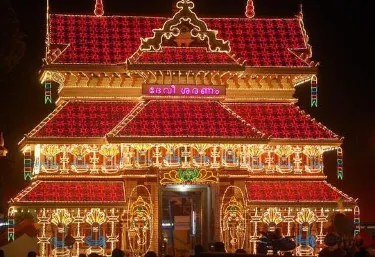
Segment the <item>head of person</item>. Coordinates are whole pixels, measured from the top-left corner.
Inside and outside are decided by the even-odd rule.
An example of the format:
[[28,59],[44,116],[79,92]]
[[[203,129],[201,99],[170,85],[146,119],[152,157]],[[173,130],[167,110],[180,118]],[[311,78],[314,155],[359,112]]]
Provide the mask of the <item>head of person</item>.
[[28,252],[28,253],[27,257],[36,257],[37,256],[36,252],[32,251]]
[[223,242],[217,241],[219,242],[215,242],[214,244],[214,248],[215,252],[225,252],[225,246]]
[[148,251],[145,255],[145,257],[157,257],[157,254],[153,251]]
[[197,244],[196,246],[195,244],[194,250],[195,256],[197,256],[204,252],[205,251],[203,246],[201,244]]
[[4,257],[5,255],[3,250],[1,248],[0,250],[0,257]]
[[241,253],[246,254],[247,253],[246,250],[245,250],[241,248],[239,249],[238,249],[234,252],[237,253]]
[[125,255],[125,253],[120,249],[116,248],[112,251],[112,255],[110,256],[115,257],[124,257]]
[[91,255],[90,253],[88,257],[100,257],[99,254],[95,253],[91,253]]
[[279,238],[283,237],[282,236],[282,233],[281,228],[276,228],[275,231],[275,236]]
[[87,257],[87,255],[82,253],[78,255],[80,256],[78,257]]
[[324,244],[329,247],[333,247],[339,244],[340,238],[338,234],[334,232],[330,232],[332,233],[328,233],[325,237],[324,240]]

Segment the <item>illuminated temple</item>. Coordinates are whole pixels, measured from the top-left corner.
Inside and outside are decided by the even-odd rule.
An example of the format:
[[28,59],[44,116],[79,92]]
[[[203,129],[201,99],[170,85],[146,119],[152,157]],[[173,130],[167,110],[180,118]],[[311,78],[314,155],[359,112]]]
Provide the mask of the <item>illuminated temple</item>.
[[52,103],[51,88],[58,86],[55,110],[26,135],[20,144],[24,157],[24,178],[31,183],[10,200],[8,240],[16,240],[16,216],[25,211],[32,214],[38,230],[39,256],[77,256],[81,253],[97,253],[108,256],[114,248],[121,248],[130,256],[143,256],[149,249],[163,255],[188,256],[194,245],[201,244],[207,249],[211,242],[223,241],[228,252],[241,248],[256,254],[256,240],[262,231],[281,228],[283,234],[296,237],[296,255],[314,255],[322,246],[332,215],[337,212],[345,213],[358,223],[359,211],[356,200],[329,184],[323,169],[323,153],[337,150],[338,160],[338,177],[342,180],[342,139],[296,106],[295,87],[302,84],[311,86],[311,106],[317,106],[317,64],[310,59],[312,55],[301,14],[290,18],[257,18],[251,0],[244,6],[244,17],[228,18],[206,18],[195,13],[193,0],[179,0],[171,17],[107,16],[102,0],[96,0],[93,15],[47,14],[46,53],[40,79],[46,90],[45,100]]

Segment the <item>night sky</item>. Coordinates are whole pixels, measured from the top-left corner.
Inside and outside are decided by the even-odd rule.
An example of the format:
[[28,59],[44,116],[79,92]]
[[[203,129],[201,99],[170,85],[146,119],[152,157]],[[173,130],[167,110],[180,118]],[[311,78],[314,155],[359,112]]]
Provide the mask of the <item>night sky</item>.
[[[336,0],[254,0],[257,17],[291,17],[298,13],[302,1],[305,27],[309,36],[309,42],[313,50],[313,59],[319,62],[319,108],[311,108],[309,104],[310,89],[308,84],[298,87],[296,95],[299,99],[299,106],[333,131],[344,138],[344,182],[336,180],[336,153],[332,152],[325,155],[325,170],[329,182],[354,198],[359,198],[362,221],[375,221],[375,203],[373,199],[375,182],[375,169],[373,163],[375,159],[375,115],[372,74],[370,70],[373,54],[370,37],[373,31],[370,27],[370,18],[374,15],[369,6],[371,1]],[[44,105],[44,87],[38,83],[38,73],[41,67],[44,54],[45,28],[45,13],[46,3],[42,0],[30,1],[18,0],[0,0],[0,2],[10,1],[18,18],[20,31],[25,34],[26,53],[12,72],[0,78],[0,131],[4,132],[6,146],[10,152],[0,171],[5,178],[6,197],[13,195],[25,185],[23,181],[23,159],[17,145],[24,135],[32,129],[54,109],[54,105]],[[171,15],[172,0],[103,0],[105,7],[105,15],[117,14],[130,15]],[[246,0],[195,0],[197,15],[203,17],[243,16]],[[51,11],[55,13],[64,13],[89,14],[93,13],[94,0],[50,0]]]

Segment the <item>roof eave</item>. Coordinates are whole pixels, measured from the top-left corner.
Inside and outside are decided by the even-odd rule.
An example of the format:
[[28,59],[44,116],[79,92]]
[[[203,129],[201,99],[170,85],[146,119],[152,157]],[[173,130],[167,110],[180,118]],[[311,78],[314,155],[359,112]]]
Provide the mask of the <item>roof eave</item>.
[[167,136],[163,137],[153,136],[142,137],[138,136],[127,136],[129,137],[121,136],[114,136],[112,137],[107,137],[107,141],[110,143],[156,143],[162,141],[166,143],[188,143],[192,142],[207,143],[236,143],[247,144],[245,143],[254,144],[264,144],[268,142],[268,139],[264,138],[265,139],[259,138],[230,138],[208,137],[173,137]]
[[[248,201],[250,206],[283,206],[287,207],[294,206],[300,206],[317,207],[321,207],[323,206],[337,208],[337,202],[335,201],[283,201],[274,200],[266,201],[262,201],[264,200],[255,201],[250,199],[246,200]],[[358,205],[355,201],[344,201],[344,205],[347,207],[351,207],[353,208]]]
[[270,145],[291,144],[289,145],[321,145],[337,147],[341,146],[343,142],[342,141],[341,139],[324,139],[326,138],[318,139],[292,139],[288,138],[284,139],[280,138],[271,138],[269,142]]
[[209,63],[205,63],[203,64],[129,64],[128,68],[130,69],[128,70],[207,70],[207,71],[211,70],[215,71],[219,70],[228,71],[243,71],[246,69],[242,66],[237,64],[221,64]]
[[310,66],[303,67],[262,67],[246,66],[245,69],[246,72],[256,74],[286,74],[309,75],[313,75],[317,74],[319,68],[315,67],[308,67]]
[[91,137],[93,138],[85,137],[61,137],[57,138],[51,137],[38,138],[30,137],[24,137],[19,144],[19,147],[22,149],[25,145],[32,144],[103,144],[107,143],[107,141],[105,137]]
[[108,202],[109,203],[101,202],[57,202],[59,201],[53,202],[40,202],[37,201],[33,202],[9,202],[9,206],[16,208],[27,208],[27,207],[35,209],[41,207],[46,208],[44,207],[56,208],[56,206],[59,206],[59,208],[67,207],[72,208],[76,207],[74,208],[88,207],[97,206],[111,208],[114,206],[126,206],[126,201]]

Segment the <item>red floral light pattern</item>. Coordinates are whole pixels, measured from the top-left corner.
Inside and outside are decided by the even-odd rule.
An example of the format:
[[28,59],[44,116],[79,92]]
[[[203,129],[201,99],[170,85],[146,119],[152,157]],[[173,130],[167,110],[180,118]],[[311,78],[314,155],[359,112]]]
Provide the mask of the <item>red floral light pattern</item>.
[[234,19],[227,19],[222,18],[218,19],[204,19],[207,23],[209,28],[219,30],[217,37],[230,41],[231,51],[237,58],[246,59],[245,66],[281,66],[285,67],[302,66],[309,66],[289,50],[291,49],[306,49],[307,47],[301,27],[299,19],[250,19],[246,18]]
[[50,15],[50,34],[51,44],[71,44],[68,47],[57,60],[56,63],[68,63],[113,64],[124,63],[139,47],[141,42],[140,37],[152,37],[152,29],[161,27],[165,20],[164,18],[144,17],[126,17],[114,16],[108,17],[61,15]]
[[247,183],[247,192],[249,201],[264,201],[287,202],[336,202],[340,196],[346,202],[354,200],[337,191],[327,183],[322,181],[267,181],[269,182],[261,181],[252,181]]
[[[152,37],[152,29],[161,28],[166,18],[117,16],[102,17],[71,15],[50,15],[50,40],[52,49],[54,44],[70,44],[55,62],[60,63],[116,64],[125,62],[140,46],[140,38]],[[231,51],[236,57],[246,61],[246,66],[281,66],[285,67],[300,66],[309,66],[288,49],[307,49],[302,26],[298,18],[290,19],[259,19],[237,18],[207,18],[203,20],[207,23],[209,28],[219,30],[218,38],[230,41]],[[171,62],[178,62],[178,60],[171,60]]]
[[103,137],[126,116],[135,105],[135,102],[70,102],[40,129],[33,135],[30,137]]
[[125,202],[124,187],[124,183],[120,182],[84,181],[44,181],[41,182],[27,194],[20,198],[18,202],[74,202],[78,203],[93,202],[101,203],[102,202]]
[[225,137],[234,138],[238,137],[243,138],[261,138],[261,135],[250,127],[223,108],[218,102],[198,102],[176,101],[150,101],[144,109],[128,124],[119,132],[117,136],[142,136],[155,137],[159,136],[168,137]]
[[277,103],[279,104],[265,103],[236,103],[231,104],[225,104],[229,107],[236,113],[253,126],[260,131],[273,138],[290,139],[338,139],[338,136],[306,115],[293,104],[285,104]]
[[144,52],[141,56],[136,63],[164,64],[213,64],[211,63],[220,64],[231,64],[238,65],[227,53],[217,52],[208,52],[206,48],[198,47],[163,47],[161,52]]

